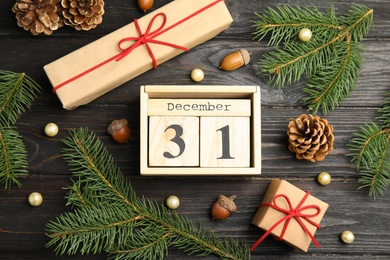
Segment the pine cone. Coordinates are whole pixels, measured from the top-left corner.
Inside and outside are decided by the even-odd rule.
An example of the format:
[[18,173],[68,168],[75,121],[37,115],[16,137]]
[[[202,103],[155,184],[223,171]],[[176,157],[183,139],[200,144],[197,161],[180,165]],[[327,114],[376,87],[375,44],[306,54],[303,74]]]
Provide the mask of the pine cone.
[[33,35],[37,35],[43,33],[46,35],[51,35],[53,31],[63,26],[62,18],[60,14],[62,9],[60,3],[59,5],[60,0],[17,0],[12,9],[13,12],[16,13],[17,25],[23,28],[27,31],[30,31]]
[[102,17],[104,13],[104,0],[61,0],[61,3],[64,9],[63,12],[64,22],[65,24],[75,28],[77,30],[83,30],[87,31],[94,28],[98,25],[102,23]]
[[324,160],[325,156],[333,149],[333,140],[334,142],[333,128],[326,119],[322,119],[318,116],[314,116],[305,114],[301,114],[298,118],[289,122],[288,127],[287,134],[289,138],[289,150],[296,153],[296,158],[308,160],[312,162]]

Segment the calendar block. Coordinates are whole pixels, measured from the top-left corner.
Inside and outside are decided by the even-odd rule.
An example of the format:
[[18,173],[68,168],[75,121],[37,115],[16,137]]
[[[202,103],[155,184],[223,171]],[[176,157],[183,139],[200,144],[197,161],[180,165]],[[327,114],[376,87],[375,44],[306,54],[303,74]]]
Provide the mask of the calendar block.
[[200,167],[250,167],[250,117],[201,117],[200,129]]
[[145,175],[255,175],[261,174],[261,94],[259,86],[213,86],[191,85],[187,86],[173,85],[150,85],[141,87],[140,94],[140,174]]
[[199,117],[161,116],[151,116],[149,119],[149,166],[199,166]]

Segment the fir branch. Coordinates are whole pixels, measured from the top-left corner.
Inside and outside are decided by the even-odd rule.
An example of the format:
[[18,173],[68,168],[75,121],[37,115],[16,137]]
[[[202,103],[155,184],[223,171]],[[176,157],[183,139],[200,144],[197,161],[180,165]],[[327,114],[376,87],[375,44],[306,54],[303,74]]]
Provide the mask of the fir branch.
[[27,160],[27,152],[24,144],[22,138],[17,130],[13,127],[0,127],[0,183],[4,184],[5,189],[10,189],[12,183],[20,187],[21,185],[18,179],[19,177],[28,173],[27,169],[28,165]]
[[29,109],[37,95],[37,94],[41,92],[41,87],[31,78],[24,73],[17,73],[9,71],[0,70],[0,126],[7,126],[15,124],[16,122],[25,111],[28,107]]
[[[349,43],[350,44],[341,46],[346,48],[344,52],[347,55],[340,57],[334,57],[333,61],[328,63],[330,67],[321,68],[318,73],[309,78],[307,83],[307,87],[302,90],[308,95],[302,99],[306,106],[315,113],[321,108],[323,113],[327,114],[330,110],[334,110],[347,97],[354,88],[360,73],[360,66],[363,61],[363,59],[359,51],[361,47],[355,43]],[[332,68],[338,67],[337,71]]]
[[[333,6],[328,13],[323,13],[314,7],[310,8],[301,8],[297,6],[278,6],[276,10],[269,8],[265,14],[256,14],[259,20],[254,23],[255,28],[254,39],[261,41],[268,33],[272,33],[268,45],[278,46],[283,43],[282,47],[268,53],[259,62],[262,74],[269,76],[269,83],[280,88],[298,81],[303,77],[309,78],[307,86],[304,90],[308,95],[302,99],[308,107],[315,115],[320,107],[325,114],[334,109],[346,98],[354,87],[359,76],[359,72],[363,62],[360,53],[363,50],[357,42],[362,40],[373,25],[373,10],[359,5],[352,5],[351,9],[338,20],[335,15]],[[305,43],[300,42],[297,38],[298,31],[304,27],[311,29],[313,36],[309,42]],[[322,79],[325,75],[326,80]]]
[[390,128],[390,91],[386,93],[386,96],[385,101],[382,108],[377,111],[381,113],[381,115],[377,117],[377,121],[378,119],[383,127],[384,128]]
[[204,228],[195,228],[188,218],[179,215],[163,206],[145,198],[137,198],[129,182],[124,177],[114,162],[112,157],[99,139],[85,128],[78,130],[70,130],[70,137],[63,139],[66,146],[64,150],[64,157],[67,161],[72,172],[76,179],[70,188],[67,196],[69,204],[76,207],[74,212],[64,214],[58,217],[56,221],[52,221],[47,224],[47,230],[51,241],[46,245],[51,246],[56,245],[55,252],[59,254],[74,254],[78,252],[84,254],[106,252],[114,259],[162,259],[167,253],[169,247],[177,247],[190,254],[206,255],[213,253],[224,259],[249,259],[249,250],[246,245],[232,239],[226,239],[222,242],[216,237],[214,233]]
[[286,5],[278,5],[276,10],[269,8],[263,14],[255,13],[259,20],[254,22],[254,26],[256,29],[254,33],[255,37],[258,41],[262,40],[268,33],[272,33],[272,34],[268,43],[269,46],[278,46],[282,41],[286,43],[295,42],[299,28],[309,27],[315,27],[327,29],[339,29],[333,6],[328,14],[320,12],[317,8],[313,7],[312,8]]
[[381,126],[374,123],[370,123],[361,128],[359,132],[354,133],[354,137],[349,141],[348,145],[350,152],[348,156],[352,157],[352,161],[356,163],[360,177],[358,182],[362,183],[361,188],[368,187],[369,189],[369,195],[375,198],[379,195],[383,195],[389,183],[390,177],[390,128],[382,128]]
[[359,131],[353,134],[354,137],[349,141],[348,146],[350,153],[346,155],[352,157],[352,161],[356,163],[357,169],[360,176],[358,181],[362,184],[361,188],[366,187],[369,189],[369,195],[375,198],[384,194],[390,182],[390,111],[390,90],[386,95],[385,101],[382,108],[377,111],[382,114],[376,118],[380,122],[378,123],[372,122],[361,127]]

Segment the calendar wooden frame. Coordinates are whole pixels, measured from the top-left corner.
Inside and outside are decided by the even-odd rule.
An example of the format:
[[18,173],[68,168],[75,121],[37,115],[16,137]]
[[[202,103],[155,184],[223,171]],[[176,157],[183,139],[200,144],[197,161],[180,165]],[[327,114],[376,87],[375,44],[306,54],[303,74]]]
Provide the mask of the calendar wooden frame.
[[[259,86],[222,86],[200,85],[146,85],[140,87],[140,171],[141,175],[197,175],[257,175],[261,174],[261,94]],[[152,99],[169,99],[229,99],[240,100],[245,99],[250,100],[251,105],[250,124],[250,161],[250,167],[236,167],[232,168],[228,167],[178,167],[148,166],[148,137],[149,133],[148,120],[149,115],[148,110],[148,102]]]

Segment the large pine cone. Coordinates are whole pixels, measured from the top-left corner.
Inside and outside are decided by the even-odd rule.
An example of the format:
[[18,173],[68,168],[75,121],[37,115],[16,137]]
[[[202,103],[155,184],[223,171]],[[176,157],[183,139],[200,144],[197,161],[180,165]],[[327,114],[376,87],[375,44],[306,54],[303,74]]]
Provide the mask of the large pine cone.
[[104,0],[61,0],[61,3],[64,9],[63,12],[64,22],[65,24],[75,28],[77,30],[84,30],[86,31],[94,28],[98,25],[102,23],[103,18],[102,17],[104,13]]
[[334,142],[333,128],[326,119],[322,119],[318,116],[303,114],[297,118],[289,122],[288,127],[287,134],[289,138],[289,150],[296,153],[296,157],[299,159],[304,159],[312,162],[324,160],[325,156],[333,149],[333,140]]
[[46,35],[51,35],[53,31],[63,26],[62,18],[60,14],[62,9],[60,3],[59,5],[60,0],[17,0],[12,9],[13,12],[16,13],[17,25],[23,28],[27,31],[30,31],[33,35],[37,35],[43,33]]

